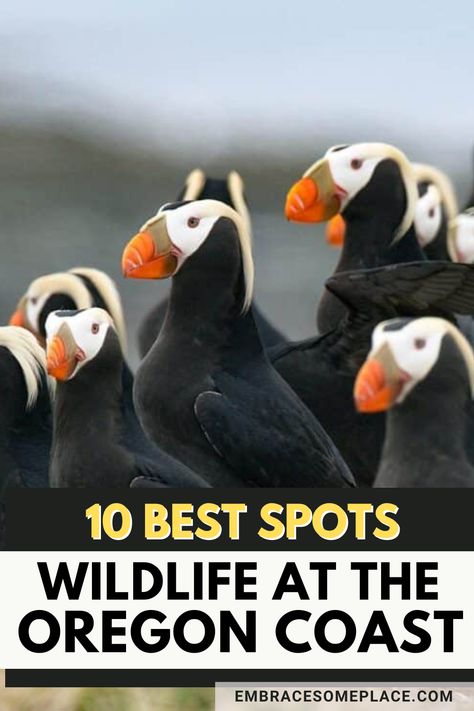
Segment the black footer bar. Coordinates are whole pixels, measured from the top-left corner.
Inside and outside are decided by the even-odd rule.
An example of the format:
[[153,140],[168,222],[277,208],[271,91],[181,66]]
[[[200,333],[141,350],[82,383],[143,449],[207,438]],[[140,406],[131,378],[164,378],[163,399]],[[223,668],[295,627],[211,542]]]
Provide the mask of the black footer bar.
[[450,670],[369,670],[365,669],[347,670],[270,670],[266,669],[232,670],[203,670],[199,669],[181,670],[172,669],[138,670],[103,669],[81,670],[52,669],[44,670],[10,669],[5,671],[5,687],[179,687],[212,687],[216,682],[256,683],[264,681],[265,683],[280,682],[296,683],[311,682],[326,684],[346,682],[359,686],[374,683],[382,683],[402,685],[405,683],[422,685],[443,682],[451,684],[462,683],[474,683],[474,669]]

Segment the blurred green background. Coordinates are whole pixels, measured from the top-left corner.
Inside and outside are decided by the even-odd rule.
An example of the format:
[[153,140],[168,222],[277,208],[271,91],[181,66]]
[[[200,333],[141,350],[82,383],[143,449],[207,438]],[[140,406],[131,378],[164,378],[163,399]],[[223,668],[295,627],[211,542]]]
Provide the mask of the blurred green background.
[[83,689],[8,689],[0,692],[0,711],[158,711],[208,711],[214,707],[214,689],[178,689],[93,689],[85,688]]

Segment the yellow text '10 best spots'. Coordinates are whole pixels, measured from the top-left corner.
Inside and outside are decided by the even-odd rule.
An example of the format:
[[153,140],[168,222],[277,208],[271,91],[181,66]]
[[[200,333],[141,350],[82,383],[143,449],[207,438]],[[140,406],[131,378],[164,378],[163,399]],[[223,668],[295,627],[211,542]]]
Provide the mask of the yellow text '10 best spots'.
[[[284,503],[268,502],[260,508],[257,536],[270,542],[282,539],[297,540],[299,532],[309,528],[319,538],[330,541],[338,540],[346,535],[361,541],[373,538],[383,541],[391,541],[398,537],[401,530],[396,518],[399,509],[394,503],[385,502],[376,505],[362,502],[341,505],[327,501],[313,508],[303,503]],[[247,512],[247,505],[243,503],[218,503],[209,502],[198,505],[185,502],[166,504],[159,503],[144,503],[144,520],[140,522],[145,540],[194,540],[213,541],[220,538],[239,541],[241,528]],[[118,541],[126,539],[131,533],[134,523],[130,509],[122,503],[113,503],[103,507],[97,502],[86,508],[85,515],[90,521],[90,535],[93,540],[109,539]]]

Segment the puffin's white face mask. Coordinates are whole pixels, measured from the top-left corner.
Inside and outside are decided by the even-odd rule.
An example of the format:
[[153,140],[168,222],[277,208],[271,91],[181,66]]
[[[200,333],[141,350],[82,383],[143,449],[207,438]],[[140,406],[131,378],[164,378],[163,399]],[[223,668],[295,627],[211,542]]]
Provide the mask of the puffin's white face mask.
[[110,315],[101,308],[91,308],[71,314],[67,312],[52,312],[48,317],[46,323],[47,349],[47,358],[48,372],[58,380],[68,380],[74,377],[85,364],[93,360],[102,348],[108,331],[113,325]]
[[438,233],[441,225],[442,217],[441,196],[437,187],[433,185],[429,185],[427,191],[419,198],[416,206],[414,223],[416,236],[420,245],[424,247],[431,243]]
[[451,225],[452,234],[451,241],[451,251],[455,253],[450,255],[455,261],[463,263],[474,264],[474,214],[468,213],[462,213],[455,218]]

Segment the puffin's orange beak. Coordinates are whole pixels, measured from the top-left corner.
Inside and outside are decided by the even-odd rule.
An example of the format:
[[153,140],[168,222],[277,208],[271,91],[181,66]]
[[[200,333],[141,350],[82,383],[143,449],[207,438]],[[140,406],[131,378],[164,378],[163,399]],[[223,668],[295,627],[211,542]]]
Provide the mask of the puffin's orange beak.
[[52,339],[48,344],[46,356],[47,356],[47,373],[59,381],[67,380],[73,372],[75,365],[75,359],[68,357],[66,346],[63,340],[60,336],[56,335]]
[[9,325],[21,327],[25,328],[26,324],[24,312],[22,308],[17,308],[10,317],[9,321]]
[[371,413],[385,411],[393,405],[400,394],[404,384],[410,380],[409,376],[400,369],[388,344],[384,344],[379,350],[368,358],[361,368],[356,379],[354,389],[354,397],[356,408],[360,413]]
[[356,379],[354,390],[354,395],[356,408],[359,412],[366,413],[380,412],[389,409],[399,392],[388,384],[385,372],[380,362],[374,359],[369,359],[364,364],[360,370]]
[[303,178],[294,184],[290,189],[287,195],[285,207],[285,215],[288,220],[306,222],[320,221],[316,219],[313,219],[315,208],[318,209],[318,189],[316,184],[309,178]]
[[174,274],[178,265],[177,251],[170,239],[167,232],[165,219],[161,216],[152,223],[148,223],[146,227],[132,238],[125,248],[122,257],[122,270],[125,277],[149,279],[159,279],[168,277]]
[[341,247],[344,243],[345,231],[346,227],[344,219],[340,214],[337,214],[329,221],[326,227],[326,239],[329,244],[334,247]]
[[315,164],[302,179],[295,183],[288,192],[285,207],[285,215],[289,221],[310,223],[326,221],[339,212],[340,204],[337,187],[333,180],[328,162],[325,158]]
[[[48,343],[46,352],[47,364],[47,371],[49,375],[60,381],[68,380],[72,375],[76,367],[78,362],[84,360],[85,356],[82,350],[77,347],[74,342],[73,347],[67,344],[65,339],[59,335],[55,335]],[[68,330],[65,336],[68,342],[72,339],[72,335]]]

